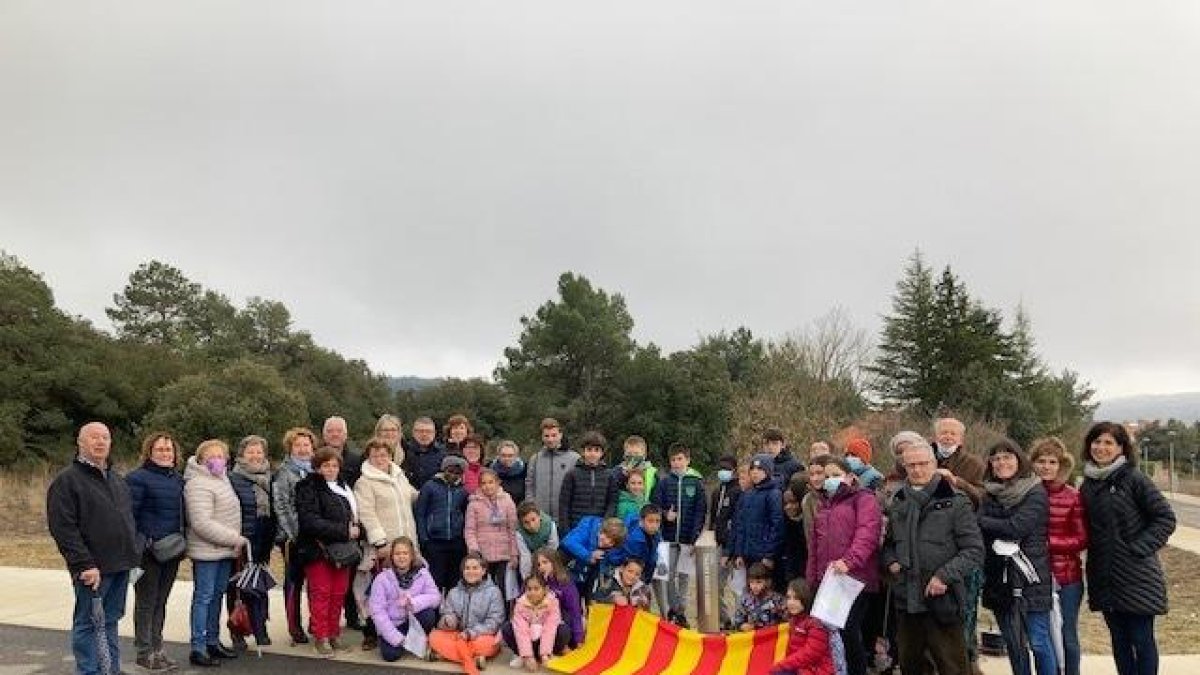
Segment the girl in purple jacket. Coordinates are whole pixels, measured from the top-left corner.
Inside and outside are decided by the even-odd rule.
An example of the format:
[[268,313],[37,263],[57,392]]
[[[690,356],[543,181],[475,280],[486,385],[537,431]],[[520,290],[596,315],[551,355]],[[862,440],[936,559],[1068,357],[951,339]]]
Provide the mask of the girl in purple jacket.
[[864,583],[865,587],[852,606],[842,634],[846,653],[848,675],[864,675],[867,671],[867,655],[863,635],[863,620],[870,595],[879,591],[879,552],[881,537],[882,519],[874,493],[859,487],[849,466],[843,458],[827,457],[823,459],[825,474],[809,547],[806,578],[811,588],[817,588],[825,574],[846,574]]
[[383,660],[390,662],[398,660],[403,653],[403,644],[411,619],[415,618],[428,634],[434,627],[437,621],[437,608],[441,602],[441,595],[426,565],[416,552],[412,540],[404,535],[393,541],[391,556],[391,567],[378,575],[372,582],[369,598],[369,606],[374,623],[379,635],[379,648]]
[[538,550],[534,555],[534,562],[537,573],[546,583],[548,589],[558,598],[562,618],[570,630],[569,648],[574,649],[583,643],[584,635],[584,621],[582,605],[578,591],[562,561],[561,554],[555,549],[545,547]]

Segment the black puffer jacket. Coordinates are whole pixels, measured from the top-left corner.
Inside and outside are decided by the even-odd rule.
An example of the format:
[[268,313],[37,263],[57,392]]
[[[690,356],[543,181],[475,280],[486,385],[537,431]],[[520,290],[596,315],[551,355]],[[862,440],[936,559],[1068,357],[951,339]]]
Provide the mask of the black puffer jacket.
[[103,473],[97,468],[76,458],[54,478],[47,493],[47,518],[50,532],[74,579],[88,568],[97,567],[103,575],[132,569],[140,564],[142,551],[138,546],[135,523],[127,486],[122,476],[112,469]]
[[[1016,506],[1006,509],[995,496],[985,493],[978,515],[985,551],[984,569],[985,577],[982,598],[984,606],[990,609],[1006,610],[1013,604],[1014,590],[1020,587],[1026,611],[1050,611],[1052,607],[1052,580],[1047,543],[1048,498],[1044,488],[1039,481]],[[996,539],[1016,542],[1027,558],[1031,561],[1039,579],[1039,582],[1027,582],[1010,560],[995,553],[992,547]]]
[[1131,466],[1121,466],[1104,480],[1086,478],[1080,490],[1085,508],[1089,538],[1086,567],[1089,608],[1095,611],[1116,611],[1142,615],[1162,615],[1168,612],[1168,604],[1164,574],[1157,553],[1166,543],[1176,526],[1175,514],[1159,490],[1143,473]]
[[349,527],[353,519],[353,513],[349,501],[332,491],[319,471],[310,474],[297,484],[295,492],[295,503],[299,526],[299,536],[297,542],[297,553],[304,565],[323,557],[322,547],[331,543],[349,541]]
[[742,491],[735,478],[727,483],[720,483],[715,490],[709,503],[708,523],[713,530],[716,541],[723,551],[728,551],[732,543],[732,522]]
[[560,516],[566,519],[566,528],[560,527],[560,531],[571,531],[585,516],[610,517],[615,515],[618,493],[618,482],[602,461],[595,465],[587,465],[580,460],[565,477],[563,481],[559,499]]

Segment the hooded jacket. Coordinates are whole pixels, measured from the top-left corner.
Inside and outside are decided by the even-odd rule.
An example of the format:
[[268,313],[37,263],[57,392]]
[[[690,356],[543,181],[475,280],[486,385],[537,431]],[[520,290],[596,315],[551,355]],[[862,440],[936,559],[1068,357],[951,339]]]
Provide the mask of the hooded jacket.
[[443,474],[439,472],[421,488],[414,508],[419,540],[425,542],[430,540],[447,541],[462,539],[463,535],[468,496],[461,480],[452,485],[447,483]]
[[571,644],[573,648],[582,644],[585,636],[583,604],[579,595],[578,588],[570,581],[563,583],[553,577],[545,580],[548,588],[555,596],[559,603],[561,613],[571,633]]
[[[982,537],[969,497],[936,473],[930,482],[920,492],[907,485],[896,494],[888,513],[888,522],[880,562],[886,570],[892,563],[899,563],[901,572],[892,577],[891,590],[897,611],[913,614],[931,611],[941,618],[959,617],[966,597],[965,584],[966,576],[981,566],[984,557]],[[951,589],[946,594],[932,598],[925,597],[925,588],[934,574]]]
[[773,460],[772,477],[780,488],[787,486],[794,474],[805,469],[804,464],[794,456],[790,447],[784,447],[779,454],[775,456]]
[[1063,482],[1057,481],[1042,482],[1048,494],[1049,506],[1049,516],[1047,534],[1052,572],[1055,580],[1061,586],[1065,586],[1083,581],[1083,567],[1080,555],[1088,546],[1087,521],[1079,491]]
[[489,498],[480,491],[470,495],[465,515],[464,536],[468,551],[479,551],[488,563],[515,560],[519,559],[516,530],[519,526],[515,505],[507,493],[500,489],[495,498]]
[[497,458],[489,465],[492,470],[496,472],[504,491],[509,494],[514,503],[518,505],[525,501],[526,491],[525,485],[527,470],[524,462],[519,456],[511,467],[507,467]]
[[[467,633],[471,639],[483,635],[497,635],[505,616],[504,602],[500,589],[485,575],[479,584],[470,585],[462,581],[447,593],[441,608],[441,617],[442,625],[453,623],[455,631]],[[447,617],[452,617],[451,621],[447,623]]]
[[184,492],[187,515],[187,556],[193,560],[212,561],[236,558],[236,546],[243,542],[241,505],[227,474],[215,476],[193,456],[188,459],[184,473],[185,483]]
[[782,494],[773,478],[768,477],[745,492],[740,498],[739,505],[734,517],[732,555],[750,560],[774,559],[779,554],[783,539],[783,527]]
[[661,531],[650,536],[642,527],[638,516],[631,516],[624,521],[627,528],[627,537],[622,547],[624,559],[637,558],[643,561],[644,565],[642,576],[644,582],[650,583],[657,564],[658,545],[663,540]]
[[[659,478],[649,501],[658,505],[663,511],[662,540],[677,544],[694,544],[704,526],[706,510],[706,493],[702,477],[696,470],[689,468],[681,476],[670,471]],[[666,518],[666,513],[672,509],[676,510],[676,519],[672,522]]]
[[[617,482],[603,461],[590,466],[581,461],[575,464],[563,480],[559,497],[559,513],[563,514],[568,529],[573,527],[585,516],[611,517],[615,515],[618,487]],[[556,522],[560,522],[556,516]]]
[[541,604],[533,606],[524,594],[517,599],[513,609],[512,626],[519,656],[523,658],[533,657],[533,642],[537,641],[541,658],[547,658],[552,655],[557,631],[562,619],[559,603],[554,594],[547,591]]
[[548,513],[561,526],[569,529],[564,514],[560,512],[560,497],[564,480],[574,467],[579,458],[579,454],[569,449],[565,443],[557,449],[543,448],[531,458],[526,475],[526,498],[535,500],[543,512]]
[[137,542],[137,535],[127,486],[122,476],[112,469],[103,471],[76,458],[54,478],[47,492],[47,518],[49,529],[73,579],[85,570],[96,567],[103,576],[131,569],[141,564],[142,551]]
[[869,490],[843,483],[832,497],[824,494],[819,497],[820,506],[815,517],[812,538],[808,540],[808,556],[805,577],[813,589],[819,585],[829,565],[840,558],[848,565],[850,576],[864,583],[866,592],[876,592],[879,588],[879,551],[882,529],[882,519],[875,496]]
[[376,547],[385,545],[402,535],[417,541],[418,532],[412,506],[418,495],[401,468],[392,462],[386,472],[367,462],[362,465],[362,473],[354,488],[354,493],[358,503],[359,517],[365,533],[366,541]]
[[184,533],[183,477],[172,467],[162,467],[148,460],[141,467],[128,474],[126,478],[131,507],[138,533],[147,542],[157,540],[173,533]]
[[732,538],[732,531],[733,517],[742,493],[736,478],[728,482],[720,483],[715,489],[708,507],[710,525],[713,530],[716,541],[723,551],[728,553]]
[[436,441],[427,446],[421,446],[414,441],[406,446],[405,451],[404,461],[401,467],[406,474],[410,483],[415,489],[419,490],[436,475],[440,472],[442,460],[447,456],[444,447]]
[[1089,542],[1086,571],[1089,607],[1094,611],[1114,611],[1145,615],[1167,614],[1168,600],[1164,574],[1157,552],[1165,545],[1176,527],[1175,515],[1169,504],[1151,480],[1134,467],[1126,465],[1118,468],[1105,479],[1085,478],[1080,490],[1087,515]]
[[590,559],[592,552],[599,549],[599,534],[603,521],[601,517],[587,516],[562,539],[560,551],[563,551],[568,562],[568,566],[577,582],[583,582],[589,580],[595,566],[602,576],[625,560],[625,548],[615,547],[607,551],[597,566],[593,565]]
[[[394,569],[389,568],[377,575],[371,583],[369,598],[370,613],[380,638],[395,647],[400,646],[404,638],[397,627],[410,620],[413,615],[426,609],[435,608],[441,603],[442,597],[427,567],[422,564],[413,574],[408,588],[402,588]],[[402,593],[408,596],[411,602],[411,608],[400,605],[399,600]]]

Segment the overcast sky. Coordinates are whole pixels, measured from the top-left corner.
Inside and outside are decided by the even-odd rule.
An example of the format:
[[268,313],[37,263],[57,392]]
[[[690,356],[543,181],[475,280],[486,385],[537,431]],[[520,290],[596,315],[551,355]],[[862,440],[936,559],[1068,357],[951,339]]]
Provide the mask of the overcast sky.
[[103,311],[137,265],[156,257],[239,302],[254,294],[280,300],[318,341],[391,374],[487,376],[519,333],[518,319],[554,295],[557,275],[571,269],[628,300],[637,339],[680,350],[708,333],[744,324],[763,337],[781,336],[839,305],[874,335],[908,255],[919,246],[936,268],[949,263],[985,303],[1008,310],[1023,302],[1047,362],[1080,371],[1105,396],[1200,389],[1200,2],[675,2],[132,2],[97,4],[9,0],[0,5],[0,246],[45,275],[62,307],[108,327]]

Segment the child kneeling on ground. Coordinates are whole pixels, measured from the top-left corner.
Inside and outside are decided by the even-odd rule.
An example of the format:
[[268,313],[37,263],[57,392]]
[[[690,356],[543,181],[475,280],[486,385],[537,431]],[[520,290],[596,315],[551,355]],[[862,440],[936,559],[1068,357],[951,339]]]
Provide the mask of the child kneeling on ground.
[[459,663],[468,675],[477,675],[486,665],[486,660],[499,653],[499,630],[505,614],[504,602],[500,590],[486,575],[486,562],[477,552],[467,553],[461,564],[461,582],[447,593],[442,605],[438,628],[428,636],[431,649],[446,660]]
[[434,629],[437,621],[437,607],[442,602],[442,597],[425,563],[416,552],[412,540],[404,535],[393,541],[391,553],[392,567],[379,574],[372,583],[369,599],[369,605],[374,625],[379,634],[379,650],[384,661],[391,662],[398,660],[403,655],[403,643],[414,618],[427,634]]
[[748,590],[743,595],[734,616],[734,624],[740,631],[750,631],[781,623],[785,620],[785,600],[780,594],[772,590],[772,573],[761,563],[753,563],[747,572],[748,582]]
[[556,654],[562,654],[565,650],[571,633],[562,621],[558,599],[548,591],[546,583],[535,574],[525,579],[524,592],[516,601],[513,611],[513,618],[502,627],[501,633],[505,643],[516,656],[509,665],[514,668],[523,667],[531,673]]
[[786,598],[786,608],[789,615],[789,637],[786,656],[771,668],[772,675],[834,675],[836,671],[833,658],[830,633],[823,623],[807,614],[807,605],[810,601],[811,595],[804,580],[798,578],[789,585]]
[[632,606],[638,609],[649,610],[651,602],[650,586],[644,583],[642,577],[644,564],[639,558],[629,558],[610,575],[599,581],[593,599],[596,602],[621,606]]

